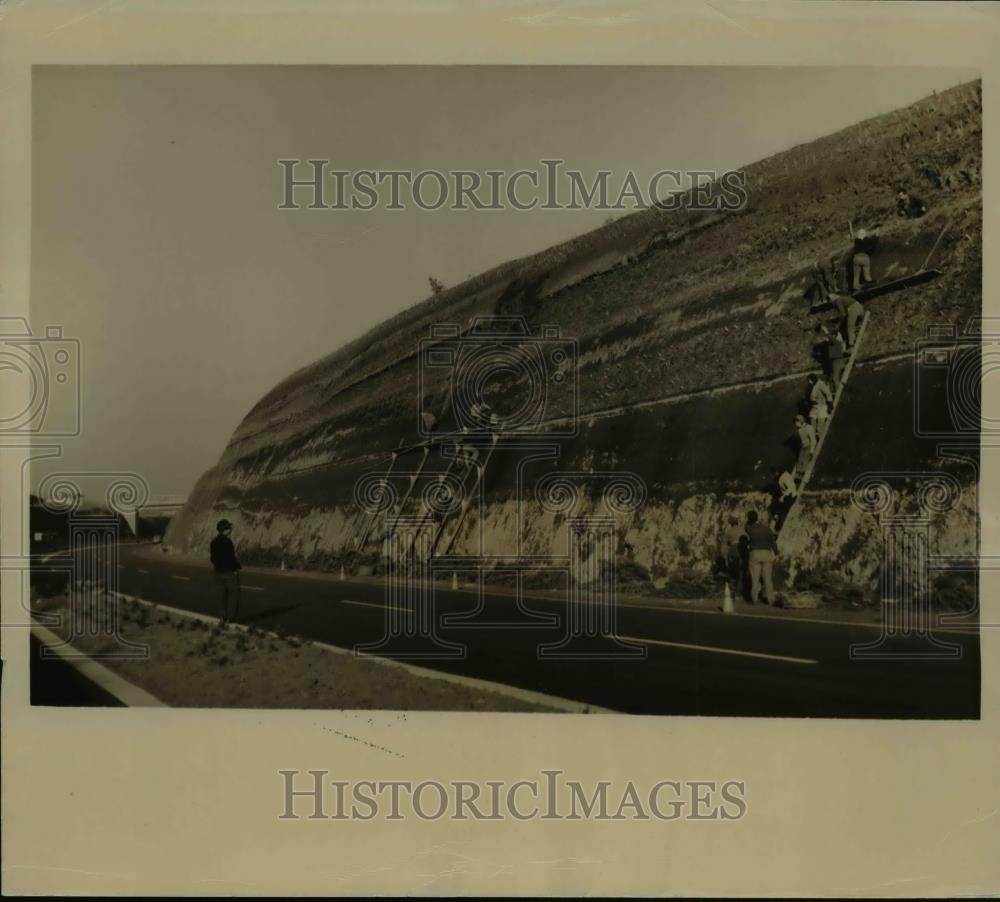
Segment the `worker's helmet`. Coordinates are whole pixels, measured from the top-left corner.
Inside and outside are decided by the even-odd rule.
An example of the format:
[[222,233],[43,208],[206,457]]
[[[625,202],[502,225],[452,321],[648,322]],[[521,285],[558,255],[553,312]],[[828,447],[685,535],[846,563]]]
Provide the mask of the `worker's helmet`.
[[226,519],[220,519],[217,524],[217,531],[221,532],[227,529],[232,529],[232,523]]
[[859,228],[855,236],[859,239],[863,239],[867,237],[867,231],[863,228]]

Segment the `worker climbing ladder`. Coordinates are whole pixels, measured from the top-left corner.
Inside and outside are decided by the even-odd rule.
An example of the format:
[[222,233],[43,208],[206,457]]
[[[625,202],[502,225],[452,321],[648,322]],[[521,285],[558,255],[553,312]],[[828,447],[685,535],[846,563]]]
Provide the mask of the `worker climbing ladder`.
[[[450,549],[471,505],[472,499],[482,483],[486,468],[499,439],[498,435],[494,434],[488,447],[485,458],[481,461],[473,458],[469,453],[472,448],[478,453],[478,448],[459,442],[450,458],[448,466],[438,478],[440,484],[445,485],[452,477],[452,473],[458,463],[465,463],[465,470],[460,476],[458,494],[460,498],[457,508],[459,512],[459,519],[447,548]],[[441,519],[437,524],[429,549],[429,555],[434,555],[450,516],[454,513],[455,507],[449,507],[446,512],[437,512]],[[418,522],[421,528],[435,517],[435,511],[429,499],[424,498],[424,510]],[[475,474],[470,488],[469,482],[470,474]],[[415,548],[415,539],[410,551],[412,556]]]
[[[483,460],[474,464],[476,476],[472,486],[468,487],[463,480],[463,497],[458,514],[458,518],[448,542],[443,552],[444,556],[448,554],[458,536],[474,497],[476,497],[482,484],[488,464],[497,445],[499,436],[494,433]],[[447,517],[440,523],[431,548],[431,554],[434,555],[436,551],[447,523]]]
[[809,483],[822,450],[826,437],[829,433],[845,388],[851,375],[863,341],[867,325],[871,314],[866,310],[860,324],[856,339],[851,348],[849,357],[834,394],[832,408],[821,432],[817,437],[817,444],[797,488],[795,496],[779,525],[777,531],[779,535]]
[[[418,448],[422,453],[420,463],[417,469],[409,474],[409,481],[407,489],[402,499],[393,509],[387,512],[387,520],[391,520],[397,517],[403,512],[415,485],[421,475],[430,453],[429,443],[419,446],[412,446],[407,449],[399,449],[393,451],[390,466],[381,482],[383,487],[387,487],[389,479],[397,461],[403,454]],[[356,544],[356,550],[360,552],[366,547],[378,520],[378,510],[373,510],[366,516],[363,528],[360,532]]]

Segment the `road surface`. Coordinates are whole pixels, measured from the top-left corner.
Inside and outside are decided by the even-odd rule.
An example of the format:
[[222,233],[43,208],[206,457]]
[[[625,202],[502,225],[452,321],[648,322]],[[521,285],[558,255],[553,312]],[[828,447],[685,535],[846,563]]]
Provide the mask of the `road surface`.
[[[400,639],[373,651],[431,668],[476,677],[635,714],[928,718],[978,718],[980,681],[979,635],[974,626],[935,633],[960,654],[952,659],[850,659],[851,644],[872,643],[880,638],[880,629],[871,625],[807,621],[777,612],[771,617],[680,610],[623,602],[617,608],[619,645],[608,639],[583,639],[551,653],[566,634],[569,608],[564,600],[529,598],[521,612],[510,595],[478,595],[436,586],[434,597],[434,620],[443,651],[426,640]],[[405,613],[389,602],[381,582],[340,581],[332,577],[254,568],[244,571],[240,622],[271,630],[277,629],[346,648],[380,643],[391,619]],[[121,545],[119,551],[120,592],[204,614],[218,615],[212,573],[207,564],[156,553],[153,546]],[[920,637],[896,638],[884,650],[914,654],[930,648]],[[432,657],[407,657],[429,651]]]

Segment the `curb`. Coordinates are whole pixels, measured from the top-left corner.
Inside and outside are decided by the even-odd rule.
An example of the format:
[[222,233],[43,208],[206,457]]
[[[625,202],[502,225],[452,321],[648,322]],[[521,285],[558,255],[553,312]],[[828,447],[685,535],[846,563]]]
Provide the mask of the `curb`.
[[31,633],[58,659],[74,668],[80,675],[113,697],[126,707],[169,707],[145,690],[128,681],[110,669],[79,650],[42,625],[36,622],[31,624]]
[[[402,669],[413,675],[453,683],[467,688],[496,693],[531,703],[549,706],[565,713],[588,714],[612,714],[621,713],[611,709],[587,703],[512,686],[502,683],[435,670],[406,662],[354,650],[303,637],[301,638],[316,647],[332,653],[366,659],[384,666]],[[198,620],[213,625],[218,625],[218,618],[125,594],[118,591],[117,596],[122,599],[166,611],[176,615]],[[248,632],[250,628],[240,623],[230,623],[227,628]],[[267,636],[280,640],[287,638],[267,630],[257,630]]]

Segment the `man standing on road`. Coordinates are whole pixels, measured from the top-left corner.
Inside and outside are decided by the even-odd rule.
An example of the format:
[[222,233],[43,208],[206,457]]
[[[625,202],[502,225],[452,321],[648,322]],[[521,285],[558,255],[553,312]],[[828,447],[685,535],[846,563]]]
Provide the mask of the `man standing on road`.
[[[210,542],[210,557],[215,573],[217,589],[222,611],[220,625],[225,625],[238,616],[240,601],[240,586],[239,573],[241,565],[236,555],[234,546],[230,538],[232,525],[227,519],[222,519],[217,524],[218,535]],[[230,602],[233,607],[230,615]]]
[[748,539],[750,576],[751,580],[751,603],[755,605],[763,587],[765,604],[772,605],[777,601],[773,586],[773,565],[777,550],[777,540],[775,534],[769,526],[758,521],[758,514],[754,509],[748,513],[746,532]]
[[726,564],[728,576],[734,597],[739,597],[744,594],[743,565],[743,550],[741,546],[745,539],[744,531],[740,526],[739,517],[734,514],[729,517],[729,525],[724,532],[722,546],[722,551]]

